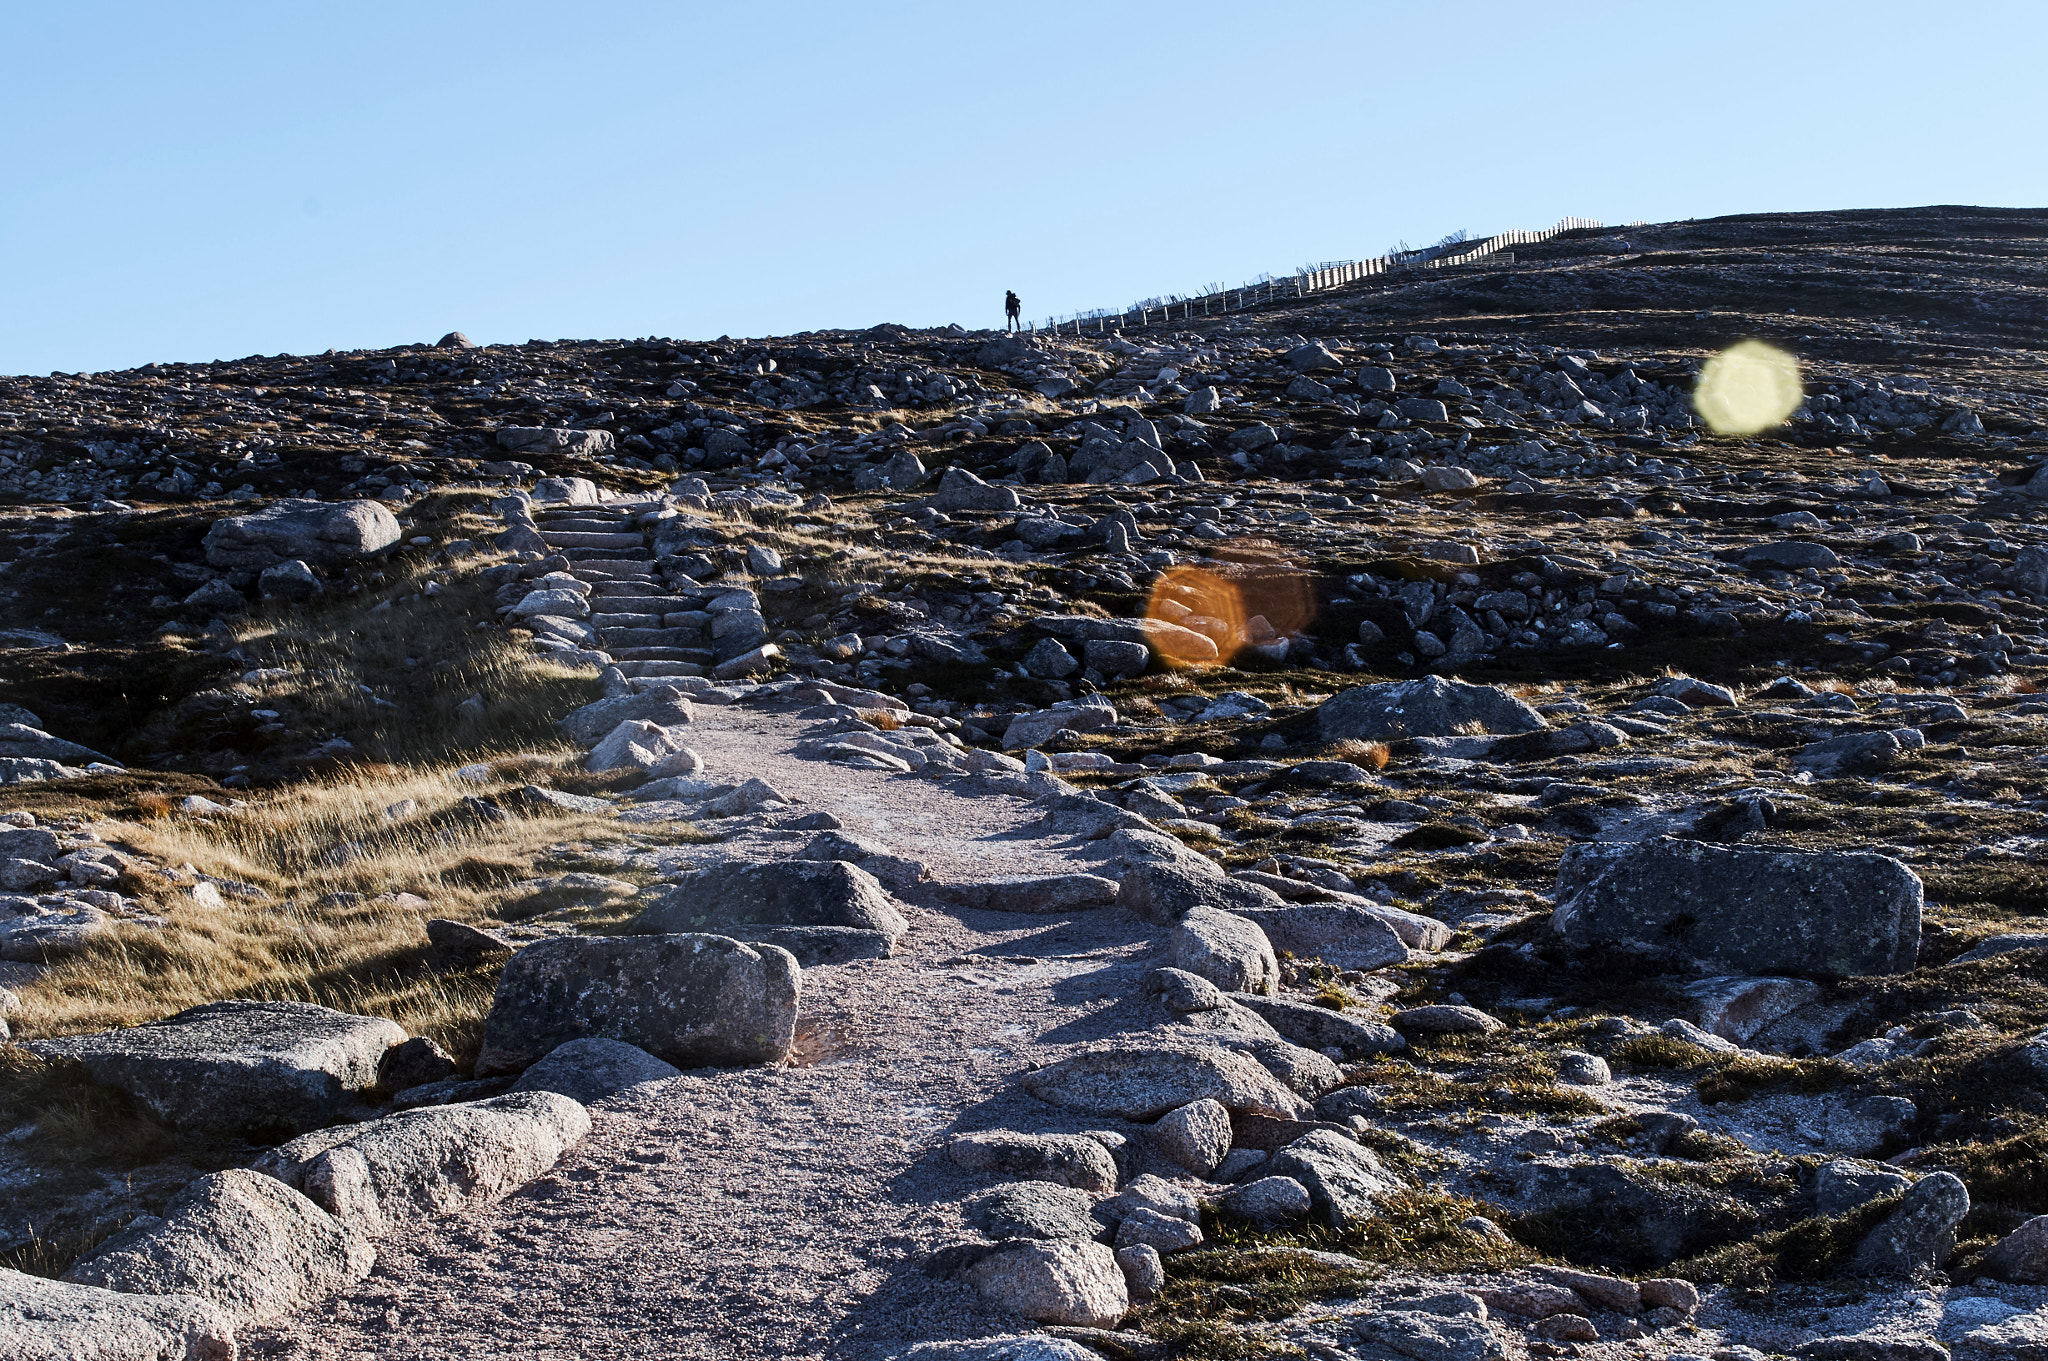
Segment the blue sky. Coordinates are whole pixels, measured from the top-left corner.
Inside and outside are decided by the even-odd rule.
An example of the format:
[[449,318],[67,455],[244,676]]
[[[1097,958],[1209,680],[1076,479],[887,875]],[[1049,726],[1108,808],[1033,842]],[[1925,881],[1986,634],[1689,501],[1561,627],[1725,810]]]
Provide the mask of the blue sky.
[[0,373],[67,371],[425,341],[456,328],[485,343],[571,337],[762,335],[877,323],[997,325],[1005,287],[1041,317],[1432,240],[1450,231],[1543,226],[1568,213],[1616,222],[1760,211],[1950,203],[2048,205],[2047,6],[1975,3],[1414,3],[680,4],[32,4],[13,0],[0,57]]

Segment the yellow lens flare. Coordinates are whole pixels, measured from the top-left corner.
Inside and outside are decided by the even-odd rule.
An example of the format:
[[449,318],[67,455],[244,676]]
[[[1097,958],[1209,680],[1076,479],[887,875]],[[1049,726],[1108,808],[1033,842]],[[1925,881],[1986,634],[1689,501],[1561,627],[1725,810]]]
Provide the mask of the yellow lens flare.
[[1761,341],[1741,341],[1708,361],[1702,369],[1692,398],[1696,412],[1716,435],[1753,436],[1783,423],[1799,405],[1803,395],[1798,363],[1793,356]]

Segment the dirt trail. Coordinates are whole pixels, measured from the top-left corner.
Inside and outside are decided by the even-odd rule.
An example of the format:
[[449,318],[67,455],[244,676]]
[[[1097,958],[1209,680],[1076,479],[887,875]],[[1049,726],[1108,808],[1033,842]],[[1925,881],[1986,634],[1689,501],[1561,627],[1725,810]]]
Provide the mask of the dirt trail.
[[[1053,917],[962,911],[915,890],[903,894],[913,924],[896,957],[806,970],[798,1044],[807,1065],[777,1070],[701,1070],[597,1104],[593,1134],[549,1175],[484,1213],[433,1222],[381,1243],[377,1269],[353,1291],[247,1339],[251,1357],[587,1358],[612,1356],[882,1358],[918,1340],[1010,1331],[1018,1320],[987,1310],[969,1287],[930,1281],[918,1267],[959,1225],[958,1201],[986,1180],[958,1171],[942,1153],[950,1132],[995,1126],[1070,1132],[1114,1122],[1075,1119],[1014,1090],[1015,1075],[1065,1046],[1144,1022],[1130,1013],[1149,945],[1142,922],[1114,908]],[[712,776],[758,775],[859,832],[926,861],[936,880],[1098,867],[1065,841],[1034,838],[1027,804],[968,779],[935,782],[798,759],[789,753],[805,726],[786,714],[702,706],[691,738]],[[786,856],[805,834],[755,832],[700,853]]]

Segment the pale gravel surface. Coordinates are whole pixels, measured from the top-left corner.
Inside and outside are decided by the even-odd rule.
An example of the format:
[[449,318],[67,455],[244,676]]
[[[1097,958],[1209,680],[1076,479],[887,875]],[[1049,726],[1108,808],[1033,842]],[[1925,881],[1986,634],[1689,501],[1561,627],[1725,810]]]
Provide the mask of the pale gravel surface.
[[[958,1201],[988,1181],[955,1168],[942,1151],[951,1132],[990,1127],[1059,1131],[1114,1127],[1114,1122],[1077,1120],[1016,1090],[1015,1076],[1071,1044],[1165,1018],[1136,996],[1151,940],[1142,921],[1112,907],[1057,918],[963,911],[908,891],[912,927],[893,958],[806,970],[798,1041],[808,1065],[777,1070],[697,1070],[593,1106],[594,1132],[550,1174],[482,1213],[432,1222],[381,1243],[378,1266],[364,1282],[322,1306],[247,1337],[249,1357],[340,1358],[883,1358],[918,1340],[1017,1331],[1023,1320],[984,1307],[970,1287],[925,1278],[920,1263],[959,1232]],[[971,779],[931,781],[796,759],[788,753],[804,727],[787,712],[700,707],[692,742],[715,776],[761,775],[806,805],[928,863],[936,880],[1101,867],[1067,840],[1043,840],[1024,830],[1037,816],[1023,801]],[[703,851],[766,858],[801,846],[798,834],[758,832]]]

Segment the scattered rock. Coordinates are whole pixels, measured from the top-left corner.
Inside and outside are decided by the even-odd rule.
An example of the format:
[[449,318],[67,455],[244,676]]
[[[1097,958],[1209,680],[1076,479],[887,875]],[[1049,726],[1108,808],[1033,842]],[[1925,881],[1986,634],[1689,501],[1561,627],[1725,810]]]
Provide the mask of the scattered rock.
[[1919,947],[1922,889],[1918,876],[1894,859],[1866,852],[1801,852],[1687,842],[1662,837],[1638,843],[1597,843],[1572,846],[1560,861],[1551,929],[1572,946],[1619,948],[1661,957],[1676,954],[1712,967],[1761,974],[1786,973],[1830,977],[1898,973],[1913,968]]
[[1115,1191],[1118,1178],[1116,1166],[1107,1149],[1097,1139],[1076,1135],[1031,1135],[1002,1131],[959,1135],[948,1144],[948,1157],[966,1170],[1051,1183],[1104,1194]]
[[101,1084],[122,1091],[157,1119],[178,1130],[215,1134],[306,1130],[334,1120],[345,1102],[359,1099],[376,1084],[384,1051],[408,1038],[402,1029],[388,1020],[352,1015],[305,1003],[229,1001],[200,1006],[140,1027],[31,1043],[28,1047],[47,1057],[78,1062]]
[[750,946],[718,935],[679,934],[609,938],[559,937],[523,948],[506,966],[487,1017],[476,1072],[479,1077],[520,1072],[561,1045],[575,1039],[601,1037],[630,1043],[678,1067],[777,1062],[786,1055],[794,1035],[799,989],[799,966],[788,952],[772,945]]
[[373,1239],[417,1220],[474,1209],[493,1202],[551,1169],[564,1151],[588,1134],[590,1118],[580,1103],[552,1091],[528,1091],[465,1104],[422,1107],[363,1124],[338,1126],[300,1137],[262,1156],[255,1168],[298,1190],[345,1225]]
[[67,1282],[142,1295],[199,1297],[220,1306],[238,1325],[258,1324],[319,1301],[368,1275],[376,1253],[362,1233],[336,1220],[296,1190],[255,1170],[232,1169],[200,1177],[172,1200],[160,1218],[142,1217],[85,1255],[63,1276]]
[[1232,1112],[1248,1111],[1289,1118],[1305,1115],[1310,1107],[1253,1058],[1217,1046],[1175,1047],[1113,1043],[1097,1046],[1025,1075],[1021,1082],[1029,1092],[1050,1104],[1092,1115],[1149,1122],[1199,1099],[1211,1098]]
[[14,1361],[235,1361],[238,1351],[233,1317],[218,1305],[191,1295],[133,1294],[55,1281],[0,1267],[0,1353]]

